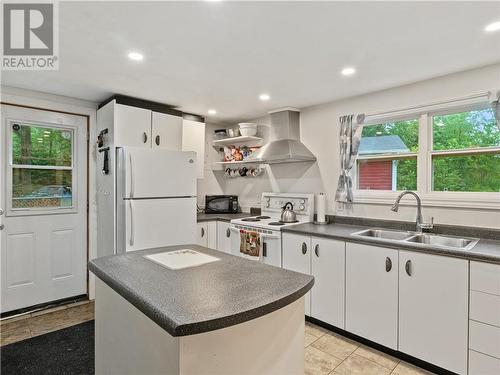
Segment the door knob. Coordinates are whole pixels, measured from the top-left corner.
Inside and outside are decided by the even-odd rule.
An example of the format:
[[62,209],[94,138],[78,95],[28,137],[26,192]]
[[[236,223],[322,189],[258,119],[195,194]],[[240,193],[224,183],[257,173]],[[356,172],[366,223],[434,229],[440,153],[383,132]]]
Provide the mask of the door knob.
[[204,228],[201,228],[201,237],[204,237],[205,233],[205,232]]
[[319,244],[317,244],[315,245],[315,249],[314,252],[315,250],[315,254],[318,258],[319,256]]
[[4,228],[4,224],[0,224],[0,230],[3,230]]
[[302,253],[305,255],[307,252],[307,246],[305,242],[303,242],[302,245]]
[[4,212],[3,209],[0,208],[0,216],[3,215]]
[[160,144],[160,137],[158,134],[155,138],[155,142],[158,147]]
[[148,139],[147,133],[145,132],[143,132],[143,143],[146,143]]
[[229,228],[226,230],[226,237],[228,237],[229,239],[231,232]]

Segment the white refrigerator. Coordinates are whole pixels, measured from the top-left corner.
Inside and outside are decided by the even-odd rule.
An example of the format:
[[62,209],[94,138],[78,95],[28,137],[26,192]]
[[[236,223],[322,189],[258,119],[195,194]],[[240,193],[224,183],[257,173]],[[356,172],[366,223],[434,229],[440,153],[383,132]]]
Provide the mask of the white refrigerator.
[[117,253],[165,246],[196,243],[196,154],[192,152],[185,152],[147,149],[143,148],[126,147],[116,148],[114,168],[115,172],[115,191],[114,240],[115,244],[113,253]]

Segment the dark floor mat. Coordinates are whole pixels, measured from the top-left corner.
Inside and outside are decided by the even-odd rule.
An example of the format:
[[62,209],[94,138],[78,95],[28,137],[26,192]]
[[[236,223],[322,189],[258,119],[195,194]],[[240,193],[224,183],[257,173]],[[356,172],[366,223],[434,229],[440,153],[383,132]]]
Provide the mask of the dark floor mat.
[[94,374],[94,320],[80,324],[4,346],[0,350],[2,375],[13,375],[42,374],[46,375],[61,374],[67,375],[86,374]]

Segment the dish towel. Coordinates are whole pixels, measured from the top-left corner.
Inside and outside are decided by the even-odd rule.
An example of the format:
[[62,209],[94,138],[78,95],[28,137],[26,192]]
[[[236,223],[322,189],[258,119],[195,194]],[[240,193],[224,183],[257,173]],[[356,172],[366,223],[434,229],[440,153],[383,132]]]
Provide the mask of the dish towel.
[[243,230],[240,230],[240,252],[250,256],[256,257],[260,257],[261,249],[261,241],[260,234],[256,232],[247,231]]

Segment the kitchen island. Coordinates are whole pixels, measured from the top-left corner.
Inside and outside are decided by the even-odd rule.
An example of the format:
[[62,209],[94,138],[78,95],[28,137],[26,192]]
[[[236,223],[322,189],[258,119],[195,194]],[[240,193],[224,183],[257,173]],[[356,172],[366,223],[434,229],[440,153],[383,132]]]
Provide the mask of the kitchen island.
[[90,269],[96,275],[95,336],[96,351],[95,370],[99,374],[304,374],[304,295],[313,287],[314,277],[263,264],[195,245],[187,245],[146,250],[99,258],[90,262]]

